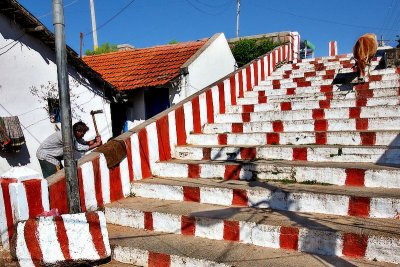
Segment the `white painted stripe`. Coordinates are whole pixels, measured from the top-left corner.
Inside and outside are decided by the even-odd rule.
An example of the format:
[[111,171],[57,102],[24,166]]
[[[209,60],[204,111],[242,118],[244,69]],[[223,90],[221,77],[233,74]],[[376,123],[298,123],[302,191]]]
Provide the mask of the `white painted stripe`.
[[129,159],[125,158],[120,162],[120,173],[121,177],[122,189],[124,197],[125,197],[129,196],[130,192],[130,184],[131,186],[129,175],[128,160]]
[[159,162],[155,164],[155,169],[153,169],[153,175],[160,177],[187,178],[188,176],[188,165],[186,164]]
[[106,220],[104,212],[99,212],[101,211],[97,212],[99,219],[100,227],[103,239],[102,240],[105,246],[107,255],[111,255],[111,248],[109,242],[108,230],[107,229]]
[[39,217],[38,222],[37,220],[38,225],[37,230],[37,236],[39,243],[40,248],[43,256],[43,263],[55,263],[58,261],[66,260],[65,259],[61,249],[60,244],[57,237],[57,231],[55,222],[53,221],[53,217]]
[[200,117],[200,121],[201,127],[205,125],[207,122],[207,108],[206,95],[207,94],[203,93],[199,95],[199,101]]
[[246,92],[247,90],[247,80],[246,69],[242,69],[241,72],[242,72],[243,88],[243,92]]
[[8,233],[7,220],[5,207],[3,189],[1,185],[0,187],[0,226],[1,242],[3,246],[5,249],[9,249],[9,240]]
[[371,198],[370,203],[370,217],[375,218],[394,218],[397,214],[397,212],[400,212],[400,201],[399,199],[387,198]]
[[94,246],[93,240],[89,230],[89,225],[87,222],[86,217],[84,213],[80,213],[78,214],[67,214],[61,215],[64,222],[64,224],[68,238],[70,255],[72,259],[80,259],[82,258],[90,260],[96,260],[100,259],[99,255]]
[[247,222],[240,222],[240,238],[242,242],[247,243],[253,244],[259,246],[273,248],[280,248],[280,226],[275,226],[259,224]]
[[181,186],[173,186],[157,184],[142,184],[134,183],[132,186],[132,192],[137,196],[149,198],[156,198],[168,200],[172,200],[183,201],[183,187]]
[[170,214],[165,213],[153,212],[152,215],[153,223],[153,227],[154,231],[166,232],[169,233],[180,234],[181,232],[181,217],[180,215]]
[[21,222],[20,224],[19,222],[15,230],[17,232],[16,249],[16,255],[18,259],[19,266],[24,267],[30,267],[35,266],[31,258],[31,256],[26,244],[24,232],[26,222]]
[[110,203],[111,202],[110,197],[110,181],[109,168],[108,170],[106,159],[104,155],[100,153],[99,159],[99,163],[101,176],[101,187],[103,200],[104,204]]
[[149,152],[149,160],[151,171],[155,166],[155,162],[159,161],[159,154],[158,139],[156,122],[154,122],[146,126],[147,135],[147,139]]
[[288,205],[288,210],[291,211],[308,212],[323,213],[327,214],[344,215],[348,215],[349,200],[349,196],[337,195],[320,194],[300,193],[290,193],[287,199]]
[[106,207],[105,212],[105,216],[108,223],[115,224],[123,226],[131,227],[135,228],[144,229],[144,212],[130,209],[120,208],[116,208],[114,207],[110,208]]
[[239,72],[236,72],[235,75],[235,81],[236,97],[236,101],[239,97],[240,86],[239,83]]
[[143,176],[142,175],[141,164],[141,160],[139,144],[138,135],[139,134],[135,133],[130,136],[131,140],[132,161],[132,162],[134,173],[134,180],[141,180]]
[[300,228],[299,233],[298,246],[298,250],[303,252],[319,254],[320,255],[331,255],[342,256],[343,245],[343,241],[342,236],[340,233],[332,231],[333,232],[326,231],[312,230],[304,228]]
[[223,188],[222,188],[201,187],[200,190],[200,203],[216,204],[219,205],[230,206],[232,203],[233,197],[233,193],[231,189]]
[[195,236],[218,240],[223,240],[224,227],[224,223],[223,220],[218,219],[214,219],[198,217],[196,219]]
[[219,101],[219,93],[218,88],[217,86],[213,86],[211,89],[213,104],[214,115],[214,119],[215,121],[218,113],[219,115],[219,106],[220,108]]
[[250,71],[250,80],[251,88],[253,88],[255,83],[254,74],[255,72],[254,65],[252,64],[249,65]]
[[[48,184],[46,179],[42,179],[41,182],[41,186],[42,200],[42,204],[44,211],[48,211],[50,210],[49,197]],[[1,193],[0,195],[1,197]]]
[[94,174],[93,165],[91,161],[90,161],[81,165],[83,187],[86,210],[91,211],[97,210],[97,204],[95,188],[94,181]]
[[230,80],[229,78],[223,81],[224,85],[224,89],[225,105],[226,107],[232,105],[231,97]]
[[262,68],[261,63],[261,59],[257,60],[257,64],[256,62],[258,68],[257,69],[257,74],[258,72],[257,78],[258,76],[257,84],[260,84],[261,80],[261,66]]
[[224,178],[225,169],[225,165],[207,164],[200,164],[200,177],[203,178]]
[[170,143],[171,155],[174,155],[175,150],[177,143],[176,124],[175,116],[175,112],[170,112],[168,113],[169,131],[169,139]]
[[400,260],[400,239],[392,237],[384,236],[379,237],[377,236],[368,236],[368,242],[365,257],[370,260],[374,260],[395,263],[399,264]]
[[29,217],[29,207],[27,201],[26,192],[25,188],[22,183],[11,183],[13,184],[9,184],[9,189],[11,204],[14,222],[22,221],[23,220],[27,220]]
[[170,266],[173,267],[227,267],[232,265],[227,265],[222,263],[218,263],[211,261],[203,259],[197,259],[188,257],[184,257],[175,255],[171,255],[170,258],[171,261]]
[[193,109],[191,101],[190,101],[188,102],[187,102],[183,105],[185,121],[185,128],[186,136],[189,136],[191,132],[193,132],[194,127],[193,122]]
[[114,260],[124,263],[131,264],[138,266],[148,266],[148,259],[149,253],[147,250],[143,250],[129,247],[123,247],[118,245],[113,248],[113,254],[112,256]]

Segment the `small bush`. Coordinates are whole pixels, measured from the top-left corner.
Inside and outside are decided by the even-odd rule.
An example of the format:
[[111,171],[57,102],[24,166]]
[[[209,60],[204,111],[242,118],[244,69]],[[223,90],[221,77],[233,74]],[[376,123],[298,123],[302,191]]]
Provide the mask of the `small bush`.
[[265,39],[242,39],[235,43],[232,49],[232,52],[236,61],[240,67],[265,54],[272,50],[276,47],[280,45],[280,43],[275,43],[268,39],[264,38]]
[[114,52],[118,50],[117,45],[108,43],[104,43],[95,50],[91,50],[89,49],[85,51],[85,55],[95,55],[107,53],[112,52]]

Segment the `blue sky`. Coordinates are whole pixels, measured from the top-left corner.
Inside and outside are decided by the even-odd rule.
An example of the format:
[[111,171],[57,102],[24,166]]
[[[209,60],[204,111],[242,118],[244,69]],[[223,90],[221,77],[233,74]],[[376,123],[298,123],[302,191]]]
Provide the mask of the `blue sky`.
[[[396,35],[400,35],[400,0],[310,0],[306,1],[292,0],[241,0],[240,29],[239,36],[243,36],[282,31],[298,31],[303,39],[309,40],[316,45],[316,56],[326,56],[328,52],[328,41],[337,40],[339,53],[350,53],[354,43],[359,36],[367,32],[374,32],[379,36],[383,34],[384,39],[391,40],[390,45],[395,45]],[[99,44],[107,42],[114,44],[128,43],[137,47],[146,47],[168,43],[173,40],[180,41],[189,41],[209,37],[218,32],[224,32],[227,38],[235,37],[236,29],[236,0],[95,0],[95,5]],[[94,48],[91,32],[91,22],[89,0],[64,0],[67,44],[79,53],[79,33],[84,32],[83,50]],[[37,17],[53,32],[50,0],[18,0],[21,4]]]

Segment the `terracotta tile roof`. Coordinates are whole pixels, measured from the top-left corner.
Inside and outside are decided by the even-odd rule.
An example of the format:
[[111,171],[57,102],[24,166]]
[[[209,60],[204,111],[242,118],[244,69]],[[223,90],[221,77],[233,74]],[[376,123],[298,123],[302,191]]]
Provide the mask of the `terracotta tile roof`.
[[143,87],[157,86],[164,85],[175,78],[179,75],[180,67],[204,45],[208,39],[203,40],[181,43],[170,45],[157,46],[148,48],[140,48],[131,50],[114,52],[105,54],[90,56],[85,56],[83,59],[89,66],[102,75],[102,77],[113,85],[119,90],[130,90]]

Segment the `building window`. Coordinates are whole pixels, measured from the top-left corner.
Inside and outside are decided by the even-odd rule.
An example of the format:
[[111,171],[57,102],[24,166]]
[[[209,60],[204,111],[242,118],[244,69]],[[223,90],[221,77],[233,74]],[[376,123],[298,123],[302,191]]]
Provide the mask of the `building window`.
[[58,99],[50,98],[48,98],[48,108],[50,118],[50,122],[54,123],[58,123],[61,122],[60,108],[59,101]]

